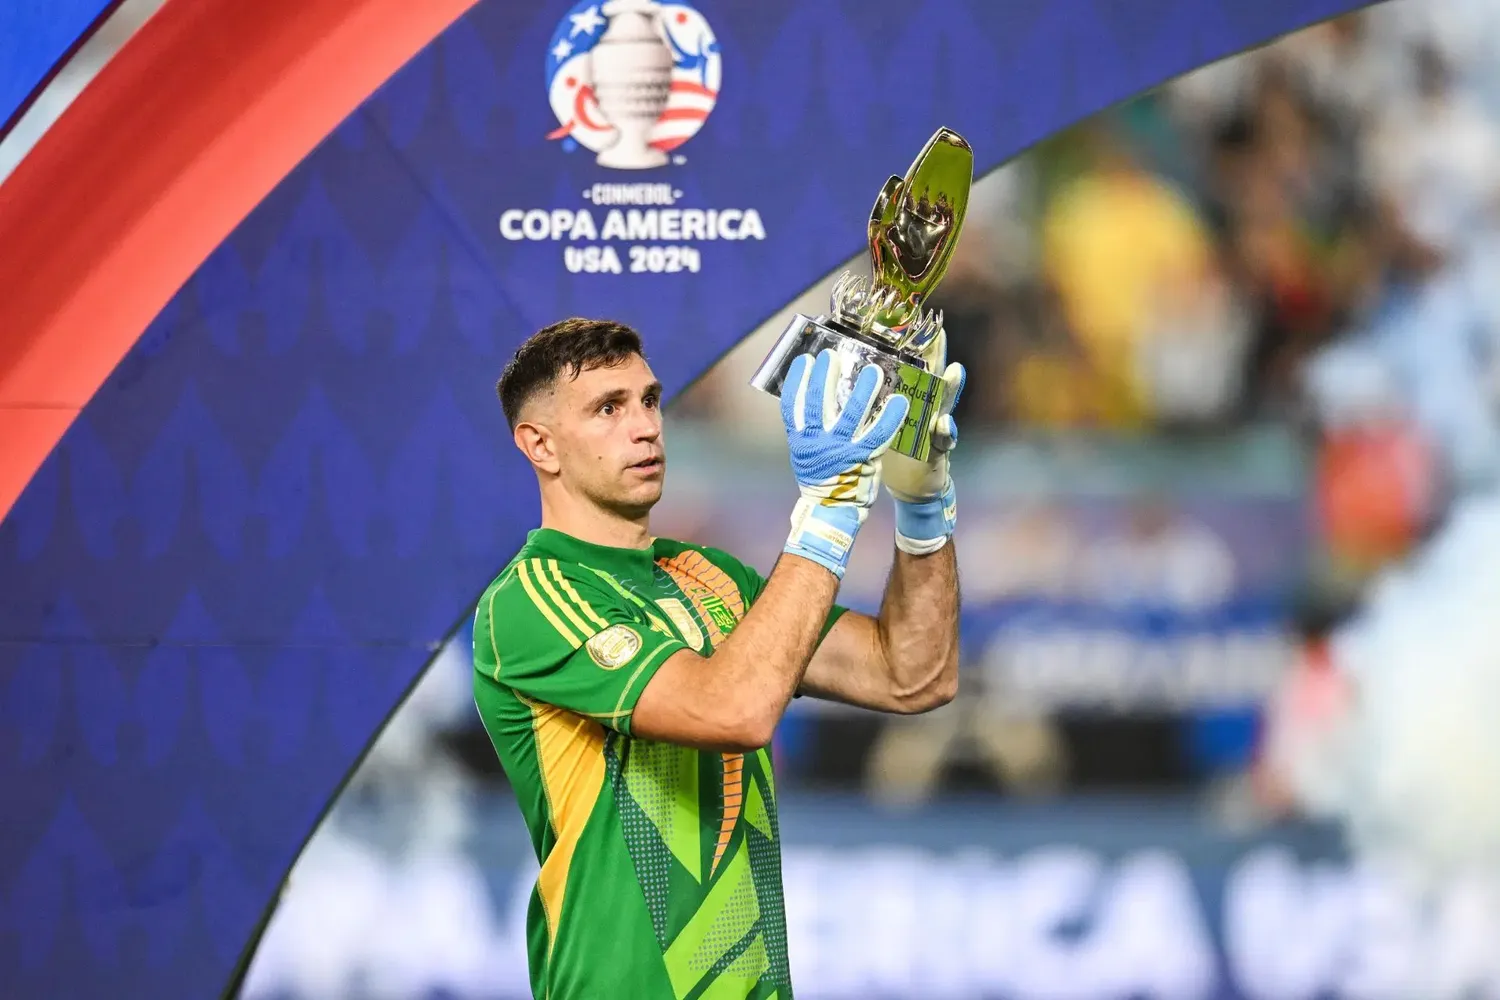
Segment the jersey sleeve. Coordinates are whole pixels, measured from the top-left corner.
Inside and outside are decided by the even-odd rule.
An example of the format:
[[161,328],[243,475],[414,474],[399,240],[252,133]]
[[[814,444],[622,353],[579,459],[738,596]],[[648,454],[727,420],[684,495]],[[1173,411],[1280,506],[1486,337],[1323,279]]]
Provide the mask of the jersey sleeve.
[[[714,548],[704,547],[704,551],[715,564],[722,566],[739,587],[744,598],[747,610],[758,598],[765,588],[766,578],[760,575],[755,569],[744,563],[726,551]],[[831,608],[820,631],[819,643],[825,638],[836,622],[848,609],[835,603]]]
[[661,623],[652,621],[643,610],[609,589],[587,568],[551,559],[533,558],[517,561],[481,599],[475,618],[475,672],[529,700],[545,703],[595,720],[629,736],[632,713],[642,691],[661,664],[676,651],[688,648]]

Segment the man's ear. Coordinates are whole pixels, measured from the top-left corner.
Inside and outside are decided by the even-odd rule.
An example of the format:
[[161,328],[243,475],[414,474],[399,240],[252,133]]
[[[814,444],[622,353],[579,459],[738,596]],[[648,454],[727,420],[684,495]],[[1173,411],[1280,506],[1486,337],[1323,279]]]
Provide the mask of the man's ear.
[[560,462],[555,448],[553,434],[544,425],[530,421],[522,421],[516,425],[513,436],[516,446],[539,471],[555,475],[560,470]]

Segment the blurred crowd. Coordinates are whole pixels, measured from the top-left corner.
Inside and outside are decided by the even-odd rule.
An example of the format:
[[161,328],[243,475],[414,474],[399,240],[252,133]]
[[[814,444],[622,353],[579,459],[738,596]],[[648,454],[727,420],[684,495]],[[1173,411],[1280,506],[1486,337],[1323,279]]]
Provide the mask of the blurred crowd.
[[[1326,539],[1342,568],[1359,580],[1415,542],[1453,492],[1489,481],[1500,454],[1500,287],[1485,272],[1500,256],[1500,63],[1491,57],[1500,33],[1500,5],[1481,0],[1398,0],[1319,25],[1186,76],[1046,142],[977,182],[965,233],[948,276],[932,302],[944,310],[952,356],[969,366],[973,387],[959,405],[965,431],[1183,435],[1275,421],[1299,429],[1313,456],[1315,494]],[[727,366],[684,401],[698,418],[737,424],[742,413],[727,386],[744,374]]]
[[[981,385],[1004,387],[970,397],[971,422],[1065,429],[1210,427],[1246,420],[1329,416],[1319,408],[1375,410],[1371,392],[1408,413],[1462,477],[1478,472],[1493,394],[1487,324],[1499,300],[1476,275],[1492,242],[1497,207],[1497,110],[1484,102],[1489,66],[1409,22],[1419,14],[1436,25],[1440,3],[1381,6],[1323,24],[1255,52],[1208,67],[1055,138],[1002,170],[942,291],[955,353],[971,364]],[[1360,387],[1360,399],[1309,383],[1310,374],[1331,347],[1357,344],[1397,384]]]
[[[1004,194],[976,224],[960,266],[942,291],[956,351],[999,391],[976,395],[970,406],[977,421],[1058,429],[1214,427],[1250,419],[1304,419],[1315,402],[1307,372],[1332,344],[1376,340],[1411,309],[1422,327],[1437,321],[1435,287],[1463,279],[1497,206],[1491,164],[1500,141],[1493,116],[1464,85],[1455,55],[1419,33],[1389,30],[1391,13],[1377,8],[1325,24],[1259,51],[1209,67],[1064,134],[1008,167]],[[1480,433],[1459,414],[1423,409],[1427,379],[1457,378],[1452,370],[1401,371],[1399,392],[1436,434]],[[1398,344],[1376,350],[1390,367],[1406,367]],[[1474,312],[1488,306],[1481,287],[1475,300],[1450,307]],[[1445,440],[1456,457],[1466,451],[1463,441]],[[1480,385],[1449,386],[1472,398]]]

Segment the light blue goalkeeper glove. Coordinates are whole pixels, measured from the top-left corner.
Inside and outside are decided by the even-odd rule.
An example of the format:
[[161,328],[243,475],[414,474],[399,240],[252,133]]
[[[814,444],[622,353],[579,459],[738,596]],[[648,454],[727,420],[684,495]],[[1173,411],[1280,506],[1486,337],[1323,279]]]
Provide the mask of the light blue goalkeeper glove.
[[[896,545],[901,551],[913,555],[925,555],[938,551],[949,541],[956,527],[956,492],[949,470],[949,456],[957,441],[958,432],[952,413],[965,384],[966,370],[955,361],[943,368],[943,379],[946,385],[940,416],[934,427],[930,457],[925,463],[897,453],[886,455],[881,464],[880,477],[895,502]],[[941,365],[945,350],[944,337],[934,344],[936,365]]]
[[842,579],[856,536],[878,494],[878,460],[899,432],[910,402],[898,392],[888,397],[873,422],[863,432],[881,382],[880,369],[868,364],[860,373],[841,412],[836,407],[839,365],[833,352],[824,350],[816,359],[804,354],[793,361],[781,393],[781,410],[788,438],[791,464],[801,495],[791,518],[792,528],[783,551],[817,562]]

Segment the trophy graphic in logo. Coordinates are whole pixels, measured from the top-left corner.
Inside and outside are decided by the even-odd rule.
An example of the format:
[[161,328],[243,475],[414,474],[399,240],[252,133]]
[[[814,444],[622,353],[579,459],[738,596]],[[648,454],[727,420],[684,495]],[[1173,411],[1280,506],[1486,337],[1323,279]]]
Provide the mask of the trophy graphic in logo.
[[973,151],[967,142],[953,130],[941,128],[933,135],[903,177],[890,177],[878,195],[867,226],[871,276],[868,281],[845,270],[833,287],[829,315],[812,318],[797,314],[749,382],[754,387],[778,397],[793,359],[800,354],[834,349],[840,362],[839,405],[846,400],[859,371],[868,363],[877,364],[885,375],[872,412],[894,391],[908,396],[910,405],[904,426],[891,446],[894,451],[921,460],[928,459],[933,431],[939,419],[951,410],[938,358],[943,345],[942,315],[923,308],[924,299],[938,286],[947,269],[964,221],[973,171]]
[[673,57],[658,20],[658,5],[652,0],[614,0],[604,5],[603,12],[609,19],[609,25],[589,55],[597,102],[606,119],[617,128],[617,140],[598,155],[599,165],[627,169],[640,169],[664,165],[668,154],[649,145],[649,131],[668,103]]
[[574,143],[595,153],[599,165],[618,169],[648,169],[666,164],[672,151],[695,134],[714,108],[721,82],[722,62],[716,37],[704,17],[689,4],[656,0],[578,2],[557,25],[547,57],[547,85],[550,105],[561,124],[546,137],[562,140],[570,150]]

